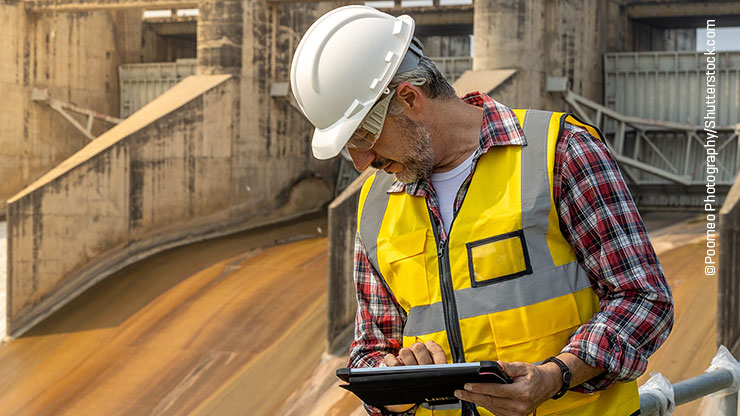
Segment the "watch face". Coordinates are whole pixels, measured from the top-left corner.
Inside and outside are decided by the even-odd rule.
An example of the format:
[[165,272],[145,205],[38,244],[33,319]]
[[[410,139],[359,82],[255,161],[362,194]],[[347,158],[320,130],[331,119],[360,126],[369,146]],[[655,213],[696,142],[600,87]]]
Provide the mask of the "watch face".
[[563,381],[564,383],[569,385],[570,382],[572,378],[572,373],[569,371],[565,371],[567,372],[563,373]]

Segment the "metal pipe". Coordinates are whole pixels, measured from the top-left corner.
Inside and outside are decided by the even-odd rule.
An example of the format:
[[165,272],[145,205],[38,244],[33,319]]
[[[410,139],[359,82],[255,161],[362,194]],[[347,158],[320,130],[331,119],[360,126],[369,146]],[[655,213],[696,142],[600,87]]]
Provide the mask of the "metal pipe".
[[677,383],[673,385],[675,398],[676,406],[692,401],[707,395],[729,387],[733,381],[732,373],[728,370],[723,369],[700,375]]
[[[733,374],[728,370],[721,369],[673,384],[675,404],[677,406],[684,404],[729,387],[733,381]],[[644,393],[640,395],[640,402],[641,414],[645,416],[658,415],[660,408],[660,398],[652,393]],[[721,414],[728,416],[736,416],[738,405],[738,394],[736,392],[723,398],[720,405]]]
[[655,394],[649,393],[644,393],[639,395],[640,405],[640,414],[644,416],[649,416],[654,415],[659,413],[660,407],[660,400]]

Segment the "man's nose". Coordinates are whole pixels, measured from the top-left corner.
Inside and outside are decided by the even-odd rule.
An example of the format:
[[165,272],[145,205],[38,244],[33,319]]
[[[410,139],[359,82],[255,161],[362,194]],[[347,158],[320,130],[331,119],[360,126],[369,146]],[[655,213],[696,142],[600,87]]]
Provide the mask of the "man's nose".
[[363,150],[351,149],[347,148],[348,151],[352,159],[353,163],[357,170],[364,171],[372,163],[376,156],[376,153],[372,149],[368,150]]

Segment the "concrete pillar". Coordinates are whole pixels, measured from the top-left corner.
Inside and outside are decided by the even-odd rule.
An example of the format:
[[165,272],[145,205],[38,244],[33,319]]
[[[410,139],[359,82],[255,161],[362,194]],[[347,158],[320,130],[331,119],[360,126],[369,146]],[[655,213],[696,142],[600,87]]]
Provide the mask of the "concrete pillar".
[[197,47],[198,73],[203,75],[222,74],[240,75],[242,65],[243,19],[243,0],[199,0],[199,13],[197,29]]
[[[608,21],[613,10],[606,1],[574,0],[557,0],[544,2],[539,0],[476,0],[474,19],[474,60],[473,65],[475,70],[516,69],[517,73],[510,82],[497,89],[494,95],[495,99],[513,108],[539,108],[551,110],[563,110],[565,104],[545,91],[547,75],[570,78],[573,91],[597,101],[601,101],[603,80],[602,57],[610,40]],[[616,30],[626,30],[621,26]]]

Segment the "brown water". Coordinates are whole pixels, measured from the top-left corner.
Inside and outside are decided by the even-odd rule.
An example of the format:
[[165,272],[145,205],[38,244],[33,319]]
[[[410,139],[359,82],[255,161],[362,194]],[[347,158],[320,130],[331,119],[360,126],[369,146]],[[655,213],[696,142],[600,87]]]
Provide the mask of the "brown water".
[[[327,263],[327,238],[315,236],[318,225],[326,229],[324,219],[299,222],[288,227],[275,227],[170,250],[122,270],[94,287],[23,336],[0,346],[0,415],[174,415],[193,414],[226,415],[268,415],[311,373],[325,347]],[[275,240],[312,234],[313,238],[276,245]]]

